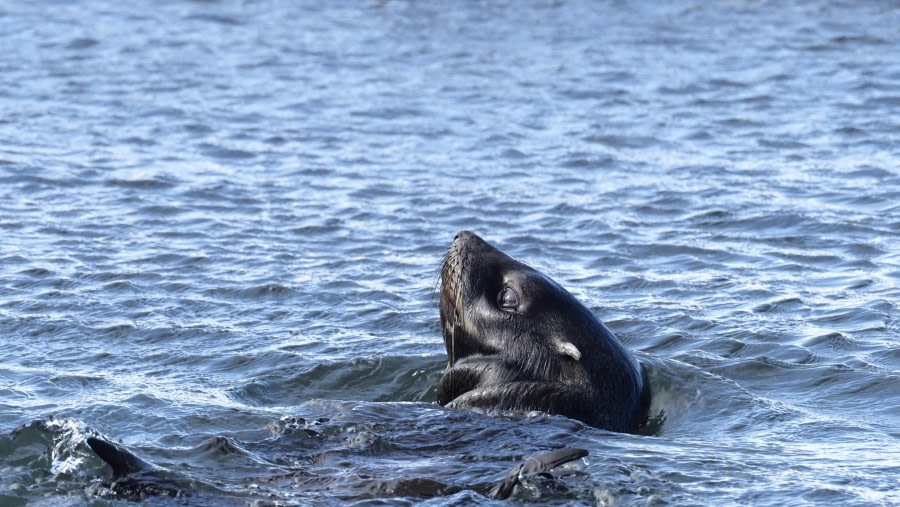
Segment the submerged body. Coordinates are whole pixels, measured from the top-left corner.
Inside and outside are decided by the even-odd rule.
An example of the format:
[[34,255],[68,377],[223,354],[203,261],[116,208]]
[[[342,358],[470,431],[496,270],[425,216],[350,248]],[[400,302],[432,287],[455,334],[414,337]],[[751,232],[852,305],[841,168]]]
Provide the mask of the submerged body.
[[447,368],[438,385],[438,402],[449,407],[480,410],[541,411],[577,419],[596,427],[621,432],[633,432],[646,421],[650,396],[645,369],[594,314],[557,283],[536,270],[508,256],[471,232],[463,231],[455,237],[442,268],[440,312],[443,335],[449,359]]
[[[167,471],[143,460],[127,449],[97,437],[87,437],[86,444],[112,469],[113,478],[106,486],[108,493],[116,497],[139,501],[145,500],[151,496],[166,496],[174,498],[194,497],[201,487],[208,489],[213,487],[198,481],[192,481],[181,475]],[[425,498],[456,493],[465,489],[471,489],[495,499],[506,499],[512,494],[515,487],[532,475],[545,475],[556,467],[588,455],[588,450],[576,448],[561,448],[532,456],[507,472],[503,482],[466,485],[445,484],[430,478],[417,477],[386,479],[366,477],[357,480],[365,486],[361,488],[369,493],[387,489],[398,495]],[[288,478],[295,487],[306,484],[313,485],[323,482],[323,478],[301,471],[272,477],[257,479],[264,481]]]

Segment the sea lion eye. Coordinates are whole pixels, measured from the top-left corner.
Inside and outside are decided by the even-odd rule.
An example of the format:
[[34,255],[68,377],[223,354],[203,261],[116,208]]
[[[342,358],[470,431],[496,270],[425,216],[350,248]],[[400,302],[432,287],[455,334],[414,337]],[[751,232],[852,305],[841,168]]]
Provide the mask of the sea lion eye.
[[518,300],[518,296],[514,289],[507,287],[500,291],[498,295],[498,305],[501,309],[508,310],[516,310],[519,304]]

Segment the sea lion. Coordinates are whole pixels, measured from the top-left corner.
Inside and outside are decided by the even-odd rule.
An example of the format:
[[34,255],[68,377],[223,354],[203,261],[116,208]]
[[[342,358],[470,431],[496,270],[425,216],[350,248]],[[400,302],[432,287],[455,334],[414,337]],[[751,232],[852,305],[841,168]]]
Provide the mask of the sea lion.
[[[104,485],[111,494],[120,498],[143,501],[152,496],[166,496],[174,498],[193,497],[203,483],[197,480],[189,481],[184,477],[145,461],[127,449],[96,436],[86,438],[87,445],[113,470],[113,480]],[[430,478],[416,478],[381,480],[374,478],[359,478],[358,480],[369,485],[367,489],[374,492],[388,490],[399,496],[426,497],[454,494],[465,489],[472,489],[492,499],[506,499],[511,496],[515,488],[529,477],[547,473],[559,466],[589,455],[587,450],[578,448],[560,448],[530,457],[507,472],[503,481],[498,483],[485,482],[467,486],[445,484]],[[320,483],[322,479],[312,475],[298,474],[293,480],[295,486],[300,486],[307,481],[313,484]]]
[[634,432],[647,420],[650,392],[645,369],[596,316],[561,286],[540,272],[510,257],[468,230],[456,235],[441,268],[440,319],[449,362],[437,387],[438,403],[453,408],[486,411],[538,411],[566,416],[599,428],[620,432]]

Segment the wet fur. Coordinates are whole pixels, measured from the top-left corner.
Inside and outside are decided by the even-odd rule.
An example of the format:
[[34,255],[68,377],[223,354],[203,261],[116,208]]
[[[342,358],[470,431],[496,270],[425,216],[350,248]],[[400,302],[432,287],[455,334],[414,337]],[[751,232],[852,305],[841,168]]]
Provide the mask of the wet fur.
[[[635,431],[646,419],[650,395],[644,368],[593,314],[561,286],[536,270],[509,257],[472,233],[463,231],[451,245],[441,270],[441,323],[448,356],[448,367],[438,385],[438,402],[451,407],[484,410],[540,411],[568,416],[597,427],[617,431]],[[514,287],[520,300],[517,312],[507,312],[497,305],[497,296],[504,287]]]

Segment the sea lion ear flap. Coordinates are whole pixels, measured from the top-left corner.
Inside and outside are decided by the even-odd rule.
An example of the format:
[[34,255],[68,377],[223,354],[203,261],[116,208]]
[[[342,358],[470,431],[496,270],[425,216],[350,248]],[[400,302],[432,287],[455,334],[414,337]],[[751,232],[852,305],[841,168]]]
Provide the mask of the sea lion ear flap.
[[557,340],[555,342],[556,350],[559,355],[567,357],[575,361],[579,361],[581,357],[581,353],[579,349],[572,343],[567,341]]

